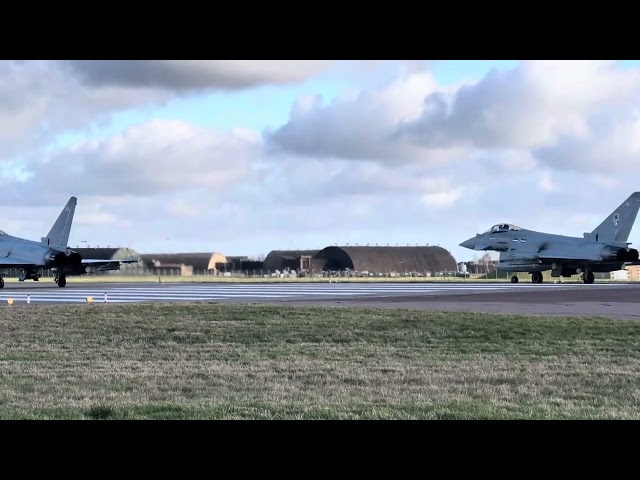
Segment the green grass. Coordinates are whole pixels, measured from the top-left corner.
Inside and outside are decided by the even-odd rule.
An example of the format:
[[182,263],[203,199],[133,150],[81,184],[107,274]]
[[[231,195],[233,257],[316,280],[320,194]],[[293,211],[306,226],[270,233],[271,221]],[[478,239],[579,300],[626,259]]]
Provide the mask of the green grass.
[[3,306],[0,321],[0,419],[471,419],[640,418],[640,323],[605,319],[555,318],[466,313],[442,313],[425,311],[244,305],[184,304],[114,305]]

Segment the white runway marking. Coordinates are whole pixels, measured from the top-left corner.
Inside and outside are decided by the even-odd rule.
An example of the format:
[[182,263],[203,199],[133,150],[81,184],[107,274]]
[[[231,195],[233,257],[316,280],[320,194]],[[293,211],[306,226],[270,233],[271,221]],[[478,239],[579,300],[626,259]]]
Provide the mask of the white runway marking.
[[276,284],[194,284],[174,283],[152,284],[128,284],[115,283],[96,286],[86,285],[61,288],[12,288],[10,283],[0,293],[0,302],[5,303],[8,298],[12,298],[15,303],[26,303],[29,294],[31,303],[85,303],[87,297],[92,297],[94,303],[104,303],[105,292],[109,303],[136,303],[164,301],[214,301],[240,299],[253,300],[269,300],[323,297],[336,298],[360,296],[386,297],[408,295],[419,295],[432,296],[444,293],[465,294],[517,290],[600,288],[604,288],[622,285],[606,284],[548,284],[534,285],[506,283],[502,284],[426,283],[405,284],[397,283],[377,284],[355,283],[298,283]]

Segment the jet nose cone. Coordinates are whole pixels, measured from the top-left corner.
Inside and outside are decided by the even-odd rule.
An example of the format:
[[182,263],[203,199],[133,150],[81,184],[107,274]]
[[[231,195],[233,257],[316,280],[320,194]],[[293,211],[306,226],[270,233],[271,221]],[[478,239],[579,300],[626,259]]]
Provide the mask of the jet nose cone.
[[461,246],[465,248],[472,249],[476,248],[475,247],[476,241],[475,243],[475,238],[471,238],[459,244]]

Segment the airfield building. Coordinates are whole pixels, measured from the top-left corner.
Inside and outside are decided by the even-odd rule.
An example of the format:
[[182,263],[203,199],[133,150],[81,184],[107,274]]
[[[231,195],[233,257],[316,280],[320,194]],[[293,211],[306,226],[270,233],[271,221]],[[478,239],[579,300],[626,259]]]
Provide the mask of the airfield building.
[[269,252],[262,265],[262,269],[269,271],[283,271],[287,270],[296,271],[308,271],[310,268],[311,260],[320,250],[276,250]]
[[138,264],[123,265],[122,273],[164,275],[228,275],[232,274],[267,275],[279,272],[294,275],[325,275],[337,272],[341,275],[393,276],[398,275],[425,276],[437,276],[445,274],[455,274],[459,268],[450,252],[443,248],[435,246],[330,246],[320,250],[275,250],[270,252],[263,261],[252,260],[242,256],[226,256],[220,253],[163,253],[141,254],[127,248],[78,248],[74,249],[85,258],[108,259],[121,259],[135,257],[142,259]]
[[340,246],[330,246],[318,252],[311,261],[311,268],[314,272],[321,271],[351,271],[369,274],[374,273],[380,273],[413,274],[430,276],[445,272],[457,272],[457,265],[455,259],[446,249],[436,246]]
[[629,280],[640,280],[640,265],[631,265],[626,267],[629,273]]
[[163,273],[170,272],[174,274],[184,275],[188,275],[212,273],[214,274],[220,269],[224,268],[227,262],[226,257],[220,253],[215,252],[213,253],[187,253],[141,254],[140,256],[145,267],[149,271],[153,273]]

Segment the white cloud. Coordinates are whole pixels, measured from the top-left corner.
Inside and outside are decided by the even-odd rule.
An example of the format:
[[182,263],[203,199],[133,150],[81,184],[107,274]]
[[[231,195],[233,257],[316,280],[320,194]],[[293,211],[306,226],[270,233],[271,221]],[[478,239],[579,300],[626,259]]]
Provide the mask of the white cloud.
[[604,174],[599,174],[595,173],[597,174],[592,174],[588,177],[590,182],[597,188],[602,189],[600,188],[607,189],[614,189],[619,185],[619,181],[615,178],[610,175]]
[[53,177],[58,190],[71,191],[78,195],[114,195],[123,194],[143,196],[162,194],[172,191],[186,191],[197,188],[209,188],[223,191],[231,184],[250,178],[252,174],[251,168],[261,148],[260,141],[247,140],[247,132],[225,133],[209,129],[199,129],[184,121],[153,120],[140,125],[130,127],[122,133],[100,141],[83,141],[57,152],[29,165],[34,175],[27,183],[27,189],[40,189],[45,192]]
[[225,89],[235,89],[256,86],[261,84],[298,82],[327,69],[332,65],[333,61],[304,60],[131,60],[73,60],[64,63],[88,85],[104,86],[149,87],[176,91],[210,89],[216,88]]
[[518,150],[510,149],[505,149],[501,150],[484,150],[475,155],[470,156],[471,161],[475,161],[483,163],[496,175],[508,175],[519,174],[525,172],[532,172],[537,168],[538,162],[530,151],[522,149]]
[[202,206],[192,202],[188,202],[181,198],[167,205],[167,209],[168,213],[173,216],[180,218],[181,217],[197,217],[202,214],[203,210]]
[[538,183],[538,187],[545,192],[554,192],[558,190],[558,186],[557,186],[549,172],[544,172],[542,176]]
[[419,162],[439,166],[459,160],[477,158],[481,152],[488,166],[513,170],[531,170],[541,163],[552,169],[603,171],[613,169],[619,171],[637,165],[640,151],[640,73],[635,69],[620,70],[613,61],[528,61],[513,69],[492,71],[476,83],[467,83],[456,88],[441,88],[428,73],[414,73],[400,77],[385,87],[363,91],[327,102],[318,96],[301,97],[293,109],[288,122],[274,131],[265,133],[269,144],[276,149],[311,158],[323,157],[380,161],[392,164]]
[[124,227],[131,226],[131,222],[119,219],[117,216],[106,212],[97,212],[93,213],[83,213],[73,217],[76,224],[93,226],[98,225],[114,225]]
[[86,88],[79,84],[78,79],[64,71],[59,63],[50,61],[27,61],[23,62],[3,61],[0,65],[0,161],[7,160],[16,155],[33,155],[37,148],[45,146],[59,133],[76,129],[83,129],[90,123],[104,118],[107,114],[135,106],[166,101],[169,97],[166,93],[143,89],[134,90],[114,87],[102,88]]
[[538,148],[551,145],[564,135],[580,139],[588,136],[589,131],[587,119],[604,108],[619,107],[638,94],[640,85],[640,76],[634,71],[621,71],[611,62],[581,61],[558,61],[544,62],[532,61],[522,63],[518,68],[505,71],[494,70],[474,85],[463,86],[453,94],[434,93],[426,98],[424,112],[419,120],[402,126],[400,132],[409,135],[418,143],[425,146],[470,145],[480,148]]
[[200,92],[218,89],[232,89],[263,85],[299,82],[330,67],[333,62],[319,61],[128,61],[0,61],[0,161],[11,161],[16,157],[40,156],[40,149],[52,144],[58,134],[86,132],[95,125],[105,125],[114,113],[133,109],[165,104],[173,98],[186,92]]
[[413,121],[421,112],[422,99],[436,88],[435,80],[427,73],[415,73],[398,79],[384,88],[374,91],[363,91],[336,99],[328,104],[324,104],[320,96],[305,96],[300,98],[292,108],[289,122],[272,132],[267,132],[266,137],[270,145],[275,148],[276,152],[285,151],[312,157],[325,157],[366,160],[383,160],[398,164],[418,160],[430,161],[430,153],[407,142],[395,141],[391,138],[395,125],[403,121]]
[[555,144],[537,149],[534,153],[540,162],[552,168],[580,171],[588,171],[600,174],[618,174],[626,172],[631,168],[640,167],[640,88],[635,99],[631,99],[628,105],[604,108],[596,115],[588,118],[589,133],[586,137],[562,136]]
[[[153,120],[128,127],[110,137],[81,140],[63,148],[40,149],[58,133],[107,116],[114,111],[167,100],[177,91],[193,91],[218,85],[211,66],[195,66],[180,78],[174,65],[163,65],[175,75],[147,84],[142,80],[150,71],[146,65],[105,75],[86,66],[80,82],[77,66],[64,69],[54,62],[0,63],[0,128],[0,159],[22,152],[23,163],[7,162],[2,166],[0,211],[5,231],[37,239],[46,232],[71,194],[80,197],[71,242],[127,245],[140,251],[212,250],[231,255],[255,254],[277,248],[319,248],[336,243],[440,244],[464,260],[473,253],[457,247],[458,242],[497,223],[504,221],[539,230],[574,235],[591,230],[638,185],[634,175],[640,152],[638,121],[640,87],[634,70],[622,71],[608,62],[557,63],[531,62],[510,71],[493,73],[478,82],[442,89],[428,73],[408,69],[391,82],[378,81],[390,73],[370,64],[368,88],[325,99],[313,94],[298,99],[285,126],[263,134],[240,125],[227,131],[197,127],[185,120]],[[255,81],[285,82],[310,70],[276,72],[270,65],[266,70],[240,71],[235,87]],[[28,169],[30,176],[15,173],[20,165]]]
[[460,189],[456,189],[448,192],[443,192],[427,194],[422,195],[421,199],[424,204],[430,207],[438,208],[451,206],[453,204],[462,197],[462,192]]

